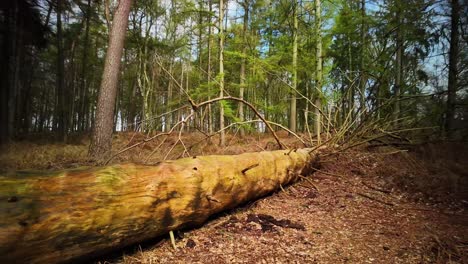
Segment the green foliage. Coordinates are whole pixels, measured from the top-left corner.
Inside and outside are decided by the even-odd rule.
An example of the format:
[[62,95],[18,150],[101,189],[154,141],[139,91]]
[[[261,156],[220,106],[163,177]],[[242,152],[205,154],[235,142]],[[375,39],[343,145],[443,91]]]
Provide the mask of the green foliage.
[[[389,116],[395,106],[384,103],[395,99],[396,54],[396,31],[403,37],[403,84],[400,95],[408,97],[417,96],[430,92],[443,92],[446,72],[445,67],[433,68],[427,66],[436,52],[445,54],[448,48],[446,22],[436,12],[448,11],[446,4],[425,0],[391,0],[365,1],[364,9],[361,0],[322,1],[323,90],[320,94],[316,89],[317,40],[314,1],[291,1],[249,0],[231,1],[229,5],[224,51],[224,76],[219,75],[217,18],[219,1],[212,1],[211,12],[208,1],[181,0],[161,1],[142,0],[134,2],[129,20],[119,84],[119,93],[116,105],[116,119],[123,129],[129,129],[132,122],[155,118],[158,125],[149,130],[174,124],[181,115],[175,112],[165,117],[159,116],[188,104],[188,96],[197,103],[218,97],[220,77],[225,78],[225,95],[240,96],[241,86],[241,62],[245,62],[244,98],[255,106],[262,115],[271,120],[284,125],[288,123],[289,102],[292,95],[298,99],[299,114],[307,108],[311,111],[312,107],[302,95],[313,101],[318,97],[324,105],[335,104],[331,114],[326,106],[322,110],[327,114],[342,116],[353,110],[353,118],[359,119],[359,108],[367,107],[367,113],[382,116]],[[108,41],[108,27],[103,3],[92,2],[89,15],[87,1],[66,1],[64,36],[66,80],[67,89],[73,90],[73,131],[89,131],[92,125]],[[32,52],[38,61],[31,82],[31,120],[44,120],[37,130],[52,130],[55,112],[57,57],[54,34],[50,34],[49,45],[44,50]],[[404,100],[401,107],[409,109],[407,115],[426,115],[425,123],[440,123],[445,110],[443,98],[421,100]],[[239,121],[239,102],[222,101],[227,123]],[[295,70],[292,62],[294,4],[298,11],[298,60]],[[220,105],[214,104],[209,118],[216,129]],[[301,95],[292,92],[291,86],[294,70],[298,75],[297,90]],[[466,89],[466,70],[460,70],[460,90]],[[249,17],[245,37],[243,21],[244,7],[248,10]],[[467,65],[466,49],[461,49],[460,64]],[[245,120],[256,119],[252,111],[245,107]],[[88,40],[85,44],[86,19],[90,17]],[[209,123],[207,114],[202,122]],[[436,86],[435,78],[441,78]],[[55,12],[52,8],[51,22]],[[87,125],[79,126],[80,121]],[[397,14],[401,16],[398,23]]]

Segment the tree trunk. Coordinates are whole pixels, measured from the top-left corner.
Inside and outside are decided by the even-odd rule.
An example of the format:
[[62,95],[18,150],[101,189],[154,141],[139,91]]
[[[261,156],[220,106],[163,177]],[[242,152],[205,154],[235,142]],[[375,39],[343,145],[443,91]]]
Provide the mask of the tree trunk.
[[298,45],[298,16],[297,18],[298,12],[298,7],[299,3],[296,1],[292,4],[294,5],[293,10],[293,44],[292,65],[293,69],[292,78],[292,83],[293,89],[291,92],[290,109],[290,113],[289,128],[292,132],[296,132],[297,124],[297,104],[296,100],[297,82],[297,67]]
[[15,82],[15,71],[20,68],[17,65],[17,53],[20,32],[18,26],[19,20],[19,9],[17,1],[10,1],[5,7],[3,15],[4,15],[4,33],[0,42],[1,48],[0,80],[1,84],[0,90],[0,144],[4,143],[13,138],[15,134],[14,120],[15,122],[16,96],[17,88]]
[[[244,92],[246,84],[246,67],[247,45],[247,33],[249,17],[249,10],[250,0],[245,0],[242,4],[244,9],[243,22],[243,35],[242,33],[243,41],[242,54],[243,56],[241,61],[240,76],[240,81],[239,98],[244,99]],[[239,118],[242,123],[245,119],[244,114],[244,106],[241,102],[239,105]],[[241,126],[239,131],[241,137],[245,137],[245,129]]]
[[67,125],[66,117],[65,92],[65,82],[64,75],[65,67],[63,50],[62,17],[62,10],[63,0],[58,0],[56,8],[57,22],[57,39],[56,37],[57,45],[57,51],[58,53],[57,58],[57,62],[56,97],[56,115],[54,118],[56,124],[56,128],[60,139],[61,140],[65,141],[66,137],[66,123]]
[[[211,50],[212,42],[211,44],[212,38],[212,24],[211,26],[212,20],[212,0],[209,0],[208,3],[209,7],[208,22],[208,34],[207,53],[208,51],[207,60],[207,72],[208,94],[208,98],[210,101],[211,97]],[[208,111],[207,117],[208,121],[208,128],[209,134],[213,134],[213,129],[212,110],[211,105],[210,103],[207,107]]]
[[198,41],[197,45],[198,51],[198,58],[199,68],[202,69],[203,69],[203,59],[202,61],[203,40],[202,35],[203,37],[203,26],[202,28],[203,22],[203,17],[204,19],[203,12],[204,8],[202,0],[199,0],[198,3],[199,7],[198,18]]
[[[220,77],[219,84],[220,89],[219,96],[221,99],[224,95],[224,27],[223,23],[224,15],[224,5],[223,0],[220,0],[219,7],[219,64],[219,73]],[[224,108],[223,103],[221,100],[219,104],[220,108],[219,116],[220,128],[220,135],[219,146],[224,148],[225,144],[225,140],[224,121]]]
[[458,25],[460,17],[459,15],[460,9],[458,0],[451,0],[451,33],[450,38],[449,61],[449,72],[448,87],[447,106],[445,124],[445,130],[449,139],[452,135],[452,133],[455,110],[455,106],[457,86],[459,44],[459,36]]
[[130,10],[132,0],[121,0],[115,13],[110,34],[108,51],[107,51],[102,79],[98,99],[96,116],[89,153],[89,156],[95,158],[101,158],[110,154],[112,141],[113,121],[118,78],[120,74],[120,67],[123,47],[128,21],[128,17]]
[[87,82],[88,84],[87,77],[88,60],[89,38],[90,29],[91,7],[91,0],[87,0],[86,16],[85,25],[85,34],[83,42],[82,66],[81,70],[80,91],[78,119],[77,121],[78,125],[78,131],[85,131],[85,111],[87,111],[86,106],[85,100],[86,101],[85,97],[87,96],[87,91],[84,90],[87,89]]
[[0,263],[53,263],[74,260],[81,260],[165,234],[170,231],[202,224],[209,216],[264,196],[298,179],[299,175],[307,175],[311,170],[310,164],[315,160],[314,154],[310,154],[310,149],[299,149],[295,151],[286,150],[269,152],[248,153],[231,156],[207,156],[193,157],[172,161],[165,161],[155,166],[149,166],[129,164],[95,168],[83,168],[51,173],[40,174],[24,172],[7,175],[0,175],[0,192],[2,197],[0,204]]
[[317,98],[315,101],[316,108],[315,109],[315,132],[317,136],[317,144],[321,144],[321,125],[322,127],[321,114],[320,109],[322,109],[321,105],[322,89],[322,78],[323,74],[322,69],[322,47],[321,24],[321,4],[320,0],[316,0],[316,35],[317,39],[316,50],[316,80]]
[[366,24],[366,7],[365,0],[361,0],[361,36],[360,59],[360,83],[359,81],[360,87],[360,109],[363,113],[366,112],[366,107],[365,103],[366,103],[365,91],[367,81],[364,64],[365,60],[366,37],[367,33]]
[[394,91],[395,95],[394,112],[394,125],[397,125],[400,115],[400,109],[401,103],[400,99],[402,87],[402,81],[403,77],[402,75],[403,71],[402,67],[403,51],[404,53],[403,47],[402,30],[401,5],[401,1],[396,1],[397,7],[397,12],[396,17],[397,21],[396,38],[396,45],[397,45],[395,67],[396,71],[395,76],[395,87]]
[[11,39],[10,28],[11,12],[11,8],[9,12],[5,12],[6,24],[8,25],[8,29],[2,41],[0,41],[0,59],[3,63],[0,63],[0,124],[3,124],[0,127],[0,145],[4,144],[8,140],[9,136],[8,130],[8,126],[4,124],[8,124],[9,110],[8,104],[9,98],[9,85],[10,81],[9,79],[10,57],[10,50],[13,45],[10,45]]

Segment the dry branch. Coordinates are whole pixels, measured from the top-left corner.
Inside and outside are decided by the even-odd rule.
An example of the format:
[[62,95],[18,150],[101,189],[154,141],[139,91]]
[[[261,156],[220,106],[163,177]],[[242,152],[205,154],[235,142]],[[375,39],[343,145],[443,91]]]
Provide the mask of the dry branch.
[[225,97],[220,97],[208,100],[201,103],[197,104],[190,98],[189,97],[189,101],[195,112],[199,108],[205,105],[217,102],[219,101],[228,100],[240,102],[244,104],[250,108],[257,116],[258,118],[262,120],[275,139],[280,149],[285,149],[286,147],[280,140],[268,121],[264,118],[252,104],[248,102],[243,99],[231,96],[223,96]]

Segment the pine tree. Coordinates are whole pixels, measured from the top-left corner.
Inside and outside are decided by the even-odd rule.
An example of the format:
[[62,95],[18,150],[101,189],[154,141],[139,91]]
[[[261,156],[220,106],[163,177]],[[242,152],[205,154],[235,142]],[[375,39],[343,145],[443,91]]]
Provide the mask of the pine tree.
[[114,111],[121,60],[125,37],[132,0],[121,0],[118,7],[115,12],[110,33],[109,42],[101,84],[97,106],[97,110],[92,137],[92,139],[88,155],[93,158],[101,158],[109,155],[112,147],[112,136],[114,124]]

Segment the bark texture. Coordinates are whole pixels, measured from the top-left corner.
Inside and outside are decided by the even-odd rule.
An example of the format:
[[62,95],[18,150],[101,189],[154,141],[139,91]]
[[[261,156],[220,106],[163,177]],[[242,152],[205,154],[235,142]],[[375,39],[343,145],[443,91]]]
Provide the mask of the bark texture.
[[109,154],[111,150],[113,126],[115,102],[117,91],[117,86],[120,69],[121,59],[128,22],[128,18],[131,6],[132,0],[121,0],[117,9],[114,15],[114,20],[111,29],[109,41],[109,46],[107,51],[103,74],[99,93],[96,114],[96,118],[89,152],[89,156],[96,158],[102,158]]
[[293,88],[291,92],[290,111],[289,128],[292,132],[296,132],[297,126],[297,102],[296,98],[297,90],[297,67],[298,45],[298,6],[299,5],[296,1],[292,4],[294,5],[293,14],[293,40],[292,63],[293,70],[292,77],[292,86]]
[[[218,21],[219,31],[219,77],[220,75],[219,82],[219,87],[220,89],[219,96],[221,99],[224,95],[224,27],[223,23],[224,17],[224,5],[223,0],[220,0],[219,5],[219,17]],[[224,126],[225,128],[224,119],[224,106],[222,101],[220,101],[219,106],[220,107],[219,114],[220,137],[219,144],[220,147],[224,147],[226,139],[225,140],[225,135]]]
[[53,173],[26,172],[0,175],[0,256],[0,263],[54,263],[87,258],[165,234],[170,231],[190,226],[200,225],[211,215],[263,196],[298,179],[299,175],[308,173],[310,164],[316,159],[309,149],[301,149],[294,151],[281,151],[250,153],[232,156],[203,156],[163,162],[155,166],[148,166],[129,164],[95,168],[82,168]]
[[321,0],[315,0],[316,10],[316,35],[317,39],[316,48],[316,84],[317,96],[315,102],[315,108],[314,112],[315,116],[315,132],[317,136],[317,143],[321,145],[321,139],[322,117],[321,112],[322,106],[321,102],[322,94],[323,71],[322,58],[322,29],[321,4]]

